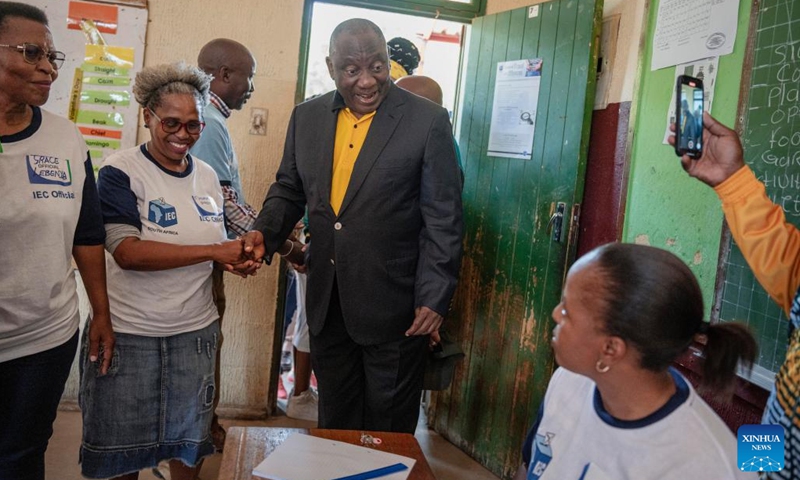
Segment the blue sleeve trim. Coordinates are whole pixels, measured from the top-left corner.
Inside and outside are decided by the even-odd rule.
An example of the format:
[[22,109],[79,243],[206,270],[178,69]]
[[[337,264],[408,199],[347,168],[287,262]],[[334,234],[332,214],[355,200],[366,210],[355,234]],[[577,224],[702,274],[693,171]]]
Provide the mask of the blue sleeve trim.
[[535,421],[528,433],[522,448],[522,453],[523,463],[526,469],[527,469],[530,463],[532,450],[533,440],[543,417],[544,400],[542,400],[539,407],[536,420]]
[[186,155],[187,163],[187,168],[182,172],[175,172],[170,170],[166,168],[157,161],[147,149],[146,143],[140,144],[140,150],[143,155],[158,168],[164,173],[171,176],[178,178],[182,178],[187,177],[192,173],[194,167],[193,162],[192,156],[189,154]]
[[21,131],[12,135],[0,136],[0,142],[5,144],[22,141],[30,137],[38,131],[42,122],[42,116],[41,109],[36,106],[31,106],[32,110],[32,119],[30,125]]
[[613,427],[624,429],[633,429],[646,427],[664,419],[688,400],[690,394],[690,390],[687,382],[676,369],[670,367],[669,372],[676,386],[676,390],[667,403],[651,414],[641,419],[635,420],[621,420],[614,417],[607,411],[603,405],[599,390],[595,387],[593,402],[594,408],[600,419],[605,423]]
[[105,232],[94,174],[91,161],[87,151],[87,158],[84,163],[86,177],[84,182],[81,207],[79,217],[74,236],[73,245],[82,246],[91,246],[104,244],[105,240]]
[[107,224],[120,223],[133,226],[141,231],[142,227],[137,198],[130,186],[130,178],[126,173],[116,167],[107,165],[101,168],[98,179],[98,187],[103,220]]

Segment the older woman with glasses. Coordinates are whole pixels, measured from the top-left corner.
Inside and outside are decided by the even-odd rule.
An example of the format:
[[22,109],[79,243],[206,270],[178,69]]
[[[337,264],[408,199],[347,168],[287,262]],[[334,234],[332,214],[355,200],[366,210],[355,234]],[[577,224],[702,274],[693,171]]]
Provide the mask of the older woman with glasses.
[[223,195],[214,169],[187,153],[203,129],[202,114],[209,97],[210,77],[198,69],[181,63],[144,68],[136,77],[133,91],[152,139],[142,145],[110,155],[99,172],[98,186],[106,234],[107,265],[111,316],[117,338],[116,350],[107,375],[103,375],[89,356],[83,355],[80,399],[83,415],[82,474],[89,478],[113,478],[136,479],[140,470],[155,467],[160,461],[169,460],[172,480],[194,479],[202,458],[215,452],[209,432],[213,410],[215,357],[219,336],[218,314],[211,297],[211,268],[255,269],[258,265],[246,260],[241,240],[227,240],[223,216]]
[[88,335],[88,355],[96,361],[99,372],[106,372],[114,345],[107,299],[103,247],[105,237],[92,167],[84,140],[72,122],[39,108],[47,101],[65,55],[55,49],[45,13],[39,9],[25,4],[0,1],[0,190],[3,196],[0,205],[0,262],[4,269],[0,280],[0,480],[44,480],[44,457],[57,409],[77,347],[79,316],[77,286],[72,259],[78,267],[92,307],[93,319]]

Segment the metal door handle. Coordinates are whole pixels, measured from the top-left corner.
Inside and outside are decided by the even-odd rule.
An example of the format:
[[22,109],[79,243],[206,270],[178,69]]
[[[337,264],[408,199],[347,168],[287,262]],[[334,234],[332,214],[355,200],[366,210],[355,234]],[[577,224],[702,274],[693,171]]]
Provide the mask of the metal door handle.
[[560,243],[563,229],[563,219],[566,207],[566,203],[562,202],[558,202],[555,211],[550,218],[547,227],[547,233],[553,233],[551,237],[552,241]]

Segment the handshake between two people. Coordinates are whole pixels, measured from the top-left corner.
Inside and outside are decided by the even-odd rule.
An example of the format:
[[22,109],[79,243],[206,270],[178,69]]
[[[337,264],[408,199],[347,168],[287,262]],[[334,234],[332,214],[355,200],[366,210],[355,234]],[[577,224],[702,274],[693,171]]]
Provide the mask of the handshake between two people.
[[[258,231],[251,231],[241,237],[214,245],[215,249],[213,257],[218,268],[244,278],[256,275],[262,264],[262,260],[266,254],[266,250],[262,233]],[[284,242],[282,246],[277,249],[277,253],[286,259],[298,271],[305,272],[304,257],[307,246],[297,240],[296,236],[292,234]]]

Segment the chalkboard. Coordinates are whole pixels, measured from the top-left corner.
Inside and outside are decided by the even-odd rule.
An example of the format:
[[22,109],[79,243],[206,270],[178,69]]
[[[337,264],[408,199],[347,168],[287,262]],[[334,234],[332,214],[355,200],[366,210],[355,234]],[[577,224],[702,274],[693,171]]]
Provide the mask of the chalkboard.
[[[742,139],[746,161],[766,187],[769,197],[783,208],[789,222],[800,226],[800,42],[800,20],[800,0],[754,0],[750,39],[743,72],[738,129]],[[760,352],[752,380],[767,387],[785,358],[789,320],[758,283],[726,228],[721,251],[721,262],[717,284],[717,303],[715,311],[720,321],[744,321],[751,327],[759,342]]]

